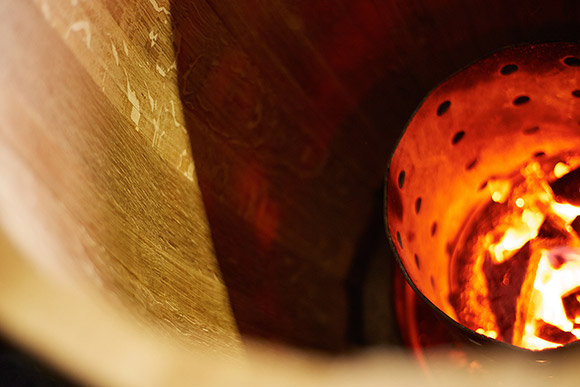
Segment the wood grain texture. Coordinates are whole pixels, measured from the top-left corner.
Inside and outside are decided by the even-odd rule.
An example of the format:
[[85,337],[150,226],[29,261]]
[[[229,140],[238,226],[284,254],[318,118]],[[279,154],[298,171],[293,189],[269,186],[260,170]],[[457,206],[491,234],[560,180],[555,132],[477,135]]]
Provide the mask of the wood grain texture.
[[[342,91],[336,100],[334,93],[340,86],[335,79],[326,77],[318,81],[316,76],[328,73],[319,61],[314,63],[317,73],[307,74],[320,95],[312,97],[312,90],[304,90],[290,71],[309,71],[312,66],[301,70],[301,64],[312,51],[305,49],[290,65],[274,55],[267,45],[277,35],[251,36],[257,27],[270,28],[270,22],[262,19],[259,12],[276,11],[279,5],[255,9],[256,15],[239,14],[238,9],[247,5],[208,4],[176,1],[171,5],[176,33],[179,38],[178,61],[179,81],[187,126],[190,132],[196,168],[213,232],[216,249],[241,332],[280,340],[297,345],[337,349],[345,346],[348,314],[344,281],[349,269],[357,243],[366,225],[372,204],[368,197],[380,184],[380,171],[375,166],[369,178],[367,165],[379,164],[376,152],[365,152],[368,143],[376,137],[362,117],[348,123],[351,116],[358,116],[355,102]],[[335,149],[335,133],[355,133],[356,142]],[[227,9],[228,20],[220,12],[220,6]],[[283,44],[278,50],[288,50]]]
[[271,1],[253,0],[233,2],[172,0],[171,6],[177,43],[178,80],[196,168],[214,238],[215,248],[241,332],[269,337],[295,344],[336,350],[348,346],[349,315],[353,310],[346,298],[345,281],[351,274],[354,255],[371,215],[375,193],[380,185],[391,149],[413,111],[430,89],[455,71],[505,45],[541,39],[573,38],[574,22],[579,15],[573,5],[539,0],[524,5],[515,1],[469,2],[453,0],[402,3],[368,0],[352,2],[330,1]]
[[322,387],[395,385],[406,386],[484,386],[500,384],[535,386],[553,385],[560,386],[577,386],[575,351],[553,362],[543,360],[541,364],[487,351],[462,357],[455,354],[454,361],[449,363],[452,353],[443,351],[427,356],[430,373],[426,373],[408,353],[396,351],[372,353],[349,358],[332,359],[257,345],[248,346],[245,356],[233,359],[211,354],[193,345],[186,348],[181,344],[137,323],[133,316],[116,307],[89,283],[69,279],[68,283],[55,280],[28,263],[26,258],[11,242],[4,232],[0,229],[0,254],[2,258],[0,274],[0,327],[21,345],[34,351],[36,355],[66,374],[78,385],[135,387],[160,386],[288,386]]
[[[139,315],[144,322],[164,327],[166,334],[179,336],[186,342],[202,344],[213,351],[239,348],[238,333],[214,253],[201,196],[193,170],[188,138],[183,128],[179,99],[177,93],[170,22],[158,2],[144,2],[124,11],[143,20],[142,24],[113,19],[106,2],[56,2],[6,1],[1,4],[0,49],[7,54],[0,59],[2,91],[0,96],[1,198],[1,221],[10,234],[40,266],[63,278],[80,268],[107,294],[116,296],[125,306]],[[149,37],[151,31],[157,34],[155,40]],[[158,27],[148,29],[147,22]]]
[[461,67],[504,45],[543,39],[575,39],[579,8],[572,2],[496,0],[484,3],[454,0],[404,2],[363,0],[357,2],[248,0],[236,2],[176,0],[119,1],[53,0],[5,1],[2,5],[0,47],[5,54],[0,58],[2,89],[0,94],[1,220],[8,233],[37,265],[64,279],[80,267],[91,280],[150,322],[212,348],[239,347],[238,331],[300,346],[339,350],[348,346],[349,302],[345,283],[353,269],[353,261],[368,224],[390,150],[415,107],[433,86]]

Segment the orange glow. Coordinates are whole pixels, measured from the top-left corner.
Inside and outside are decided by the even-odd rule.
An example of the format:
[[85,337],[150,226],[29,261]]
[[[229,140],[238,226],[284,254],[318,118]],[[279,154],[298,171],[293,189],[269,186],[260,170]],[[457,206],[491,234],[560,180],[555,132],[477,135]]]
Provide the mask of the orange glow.
[[567,165],[561,162],[554,166],[554,175],[557,177],[561,177],[570,172],[570,167]]
[[569,204],[564,204],[553,202],[551,204],[551,208],[554,213],[558,214],[558,216],[565,220],[567,223],[571,223],[576,217],[580,215],[580,208]]
[[[542,349],[556,347],[562,344],[548,341],[538,337],[536,332],[542,329],[542,324],[548,324],[558,328],[563,332],[570,332],[574,336],[568,335],[570,340],[580,339],[579,330],[575,329],[575,320],[580,318],[580,314],[568,317],[562,301],[562,297],[578,288],[580,284],[580,249],[573,249],[566,247],[560,247],[549,251],[543,249],[536,274],[531,297],[532,307],[529,311],[526,321],[522,341],[522,345],[530,349]],[[567,261],[558,267],[554,267],[553,260],[554,255]],[[574,300],[578,302],[576,295]]]
[[489,248],[492,256],[498,264],[502,262],[506,259],[510,258],[513,253],[521,248],[529,241],[537,236],[538,231],[544,220],[544,216],[539,212],[535,212],[531,210],[525,209],[522,214],[521,219],[516,220],[516,224],[512,227],[508,228],[500,242],[496,244],[491,244]]
[[487,331],[481,328],[479,328],[475,331],[478,333],[495,339],[497,338],[497,333],[495,330],[491,329]]
[[492,200],[495,202],[501,203],[505,202],[509,193],[511,189],[511,182],[508,180],[495,180],[488,183],[488,188],[491,194]]
[[454,261],[462,266],[456,268],[455,281],[463,286],[462,290],[453,294],[458,321],[481,334],[533,350],[554,348],[580,339],[580,205],[574,185],[562,187],[562,182],[580,185],[579,157],[566,157],[564,161],[551,161],[541,165],[537,162],[530,162],[513,177],[490,181],[488,185],[490,199],[467,228],[465,246],[454,252]]

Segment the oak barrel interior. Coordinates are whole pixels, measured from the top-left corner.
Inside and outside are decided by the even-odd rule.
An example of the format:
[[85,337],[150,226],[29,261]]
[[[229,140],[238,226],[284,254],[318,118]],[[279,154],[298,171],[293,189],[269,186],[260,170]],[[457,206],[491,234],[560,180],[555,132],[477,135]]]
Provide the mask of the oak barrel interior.
[[[341,353],[357,345],[390,342],[395,331],[383,329],[381,318],[389,319],[389,256],[382,223],[382,181],[389,156],[410,115],[427,93],[450,74],[504,46],[537,41],[567,41],[577,39],[578,5],[569,1],[388,1],[269,1],[102,0],[3,0],[0,9],[0,219],[7,251],[2,270],[6,290],[0,298],[3,332],[28,349],[80,378],[96,377],[71,347],[59,352],[25,305],[49,283],[89,292],[138,326],[150,327],[161,337],[218,354],[243,352],[242,338],[254,337],[298,347]],[[70,326],[53,321],[53,338],[70,335]],[[50,302],[40,304],[50,316]]]

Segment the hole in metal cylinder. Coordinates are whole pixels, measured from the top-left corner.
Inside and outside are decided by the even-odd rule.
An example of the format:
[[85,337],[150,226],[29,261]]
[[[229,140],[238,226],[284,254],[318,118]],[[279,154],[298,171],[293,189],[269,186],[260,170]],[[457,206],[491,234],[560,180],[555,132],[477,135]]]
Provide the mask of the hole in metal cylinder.
[[527,103],[531,100],[530,99],[528,96],[522,95],[524,96],[520,96],[515,99],[514,98],[513,104],[516,105],[522,105]]
[[569,66],[574,67],[579,67],[580,65],[580,58],[571,56],[572,57],[567,57],[564,59],[564,63]]
[[449,101],[443,101],[445,102],[441,103],[437,109],[437,115],[440,116],[441,116],[446,113],[449,109],[451,105],[451,102]]
[[501,74],[504,75],[509,75],[517,71],[518,70],[518,66],[514,64],[510,64],[503,66],[500,71]]
[[[580,94],[580,72],[563,70],[562,66],[579,67],[580,45],[572,43],[554,43],[506,49],[458,73],[435,89],[424,101],[408,125],[391,161],[391,170],[413,172],[401,193],[402,203],[421,217],[389,217],[389,206],[386,211],[388,229],[398,241],[397,255],[415,288],[454,322],[454,327],[478,343],[484,338],[532,350],[555,348],[580,339],[580,300],[580,268],[580,144],[579,117],[574,115]],[[401,176],[396,173],[387,177],[402,186]],[[574,273],[577,269],[578,275],[568,275],[566,280],[558,278],[561,272]],[[453,114],[440,119],[449,112],[453,100]],[[407,239],[402,250],[401,232]],[[524,72],[516,63],[526,63]],[[428,200],[429,206],[422,206],[422,199]],[[429,257],[420,262],[418,257]]]

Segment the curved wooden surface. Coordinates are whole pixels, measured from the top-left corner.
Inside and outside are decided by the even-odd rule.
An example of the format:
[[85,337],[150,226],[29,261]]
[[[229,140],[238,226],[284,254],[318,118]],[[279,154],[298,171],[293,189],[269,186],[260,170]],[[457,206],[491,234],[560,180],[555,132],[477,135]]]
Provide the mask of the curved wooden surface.
[[577,386],[576,359],[574,350],[554,359],[536,361],[483,350],[476,353],[460,353],[456,351],[428,353],[426,359],[431,372],[425,372],[408,353],[399,350],[377,351],[356,357],[332,359],[254,344],[247,347],[243,357],[228,358],[194,345],[183,346],[183,342],[164,335],[157,330],[141,325],[132,314],[126,313],[88,283],[73,280],[68,283],[57,281],[38,271],[4,235],[0,232],[0,253],[2,257],[2,269],[0,273],[0,327],[23,346],[68,375],[75,383],[80,385],[144,387],[151,386],[273,386],[333,387],[390,385],[407,386],[487,386],[491,385],[560,386]]
[[[137,324],[152,325],[159,332],[187,345],[200,345],[211,351],[240,352],[240,332],[294,345],[338,351],[348,347],[352,305],[346,291],[361,251],[367,255],[364,234],[383,231],[369,227],[389,153],[404,124],[426,92],[455,70],[505,45],[538,40],[575,39],[579,8],[572,2],[547,0],[470,2],[457,0],[398,2],[365,0],[353,2],[308,2],[148,0],[139,2],[103,0],[6,0],[0,3],[0,148],[0,224],[10,241],[46,280],[76,284],[79,279],[119,311],[129,310]],[[42,333],[32,330],[27,333],[29,340]]]
[[123,10],[156,27],[156,39],[144,33],[145,24],[121,23],[113,17],[106,2],[4,1],[0,7],[0,49],[5,53],[0,60],[2,92],[0,96],[1,224],[28,256],[44,270],[65,277],[80,269],[89,280],[149,322],[158,325],[190,342],[202,343],[212,350],[238,346],[238,334],[214,252],[200,192],[195,177],[178,94],[169,16],[161,10],[156,11],[151,3],[143,2]]

